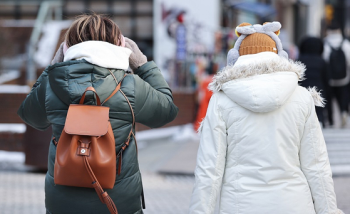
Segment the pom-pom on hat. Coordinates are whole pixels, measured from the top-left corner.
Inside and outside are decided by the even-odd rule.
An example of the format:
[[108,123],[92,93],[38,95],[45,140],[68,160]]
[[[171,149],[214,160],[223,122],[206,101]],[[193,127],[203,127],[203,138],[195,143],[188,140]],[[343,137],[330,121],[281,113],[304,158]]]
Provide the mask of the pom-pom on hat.
[[283,57],[288,58],[288,54],[283,50],[281,41],[278,37],[280,32],[281,24],[278,22],[266,22],[262,25],[256,24],[252,25],[248,23],[242,23],[236,27],[235,32],[238,37],[234,47],[229,52],[227,58],[227,64],[232,65],[236,62],[239,56],[250,54],[254,54],[267,51],[273,52]]

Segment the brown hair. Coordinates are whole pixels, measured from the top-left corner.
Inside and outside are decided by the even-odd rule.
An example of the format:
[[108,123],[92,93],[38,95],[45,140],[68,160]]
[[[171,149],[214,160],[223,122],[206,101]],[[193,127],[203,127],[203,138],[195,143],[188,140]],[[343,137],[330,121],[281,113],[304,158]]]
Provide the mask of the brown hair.
[[109,18],[103,15],[93,14],[85,15],[85,14],[77,17],[65,34],[65,41],[68,48],[76,44],[86,41],[92,40],[109,42],[109,43],[120,46],[121,44],[121,32],[119,28],[116,23],[115,23]]

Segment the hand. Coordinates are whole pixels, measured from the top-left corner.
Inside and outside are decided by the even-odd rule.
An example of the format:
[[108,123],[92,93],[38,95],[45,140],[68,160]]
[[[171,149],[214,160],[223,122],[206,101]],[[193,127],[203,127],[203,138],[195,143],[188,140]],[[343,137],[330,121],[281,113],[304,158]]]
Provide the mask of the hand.
[[64,58],[63,48],[64,44],[64,41],[59,47],[52,61],[51,60],[51,65],[61,62],[63,62]]
[[146,63],[147,63],[147,57],[142,53],[137,45],[134,41],[130,39],[125,37],[125,47],[131,50],[132,52],[129,59],[129,64],[130,68],[134,71],[141,66]]

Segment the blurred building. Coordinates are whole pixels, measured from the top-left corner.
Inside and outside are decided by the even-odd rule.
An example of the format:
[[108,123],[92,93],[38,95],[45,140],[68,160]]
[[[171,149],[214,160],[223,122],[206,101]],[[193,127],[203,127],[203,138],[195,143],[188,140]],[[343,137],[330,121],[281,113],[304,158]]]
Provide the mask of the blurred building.
[[[9,70],[19,70],[25,64],[26,56],[30,57],[34,54],[27,54],[33,45],[34,52],[42,51],[39,46],[40,43],[45,45],[46,52],[38,54],[49,59],[54,55],[54,51],[59,43],[63,40],[63,31],[58,35],[48,35],[54,39],[46,38],[46,43],[39,41],[45,33],[45,23],[50,21],[71,20],[75,17],[83,13],[89,13],[94,12],[102,14],[107,14],[118,24],[124,35],[135,40],[150,60],[153,58],[153,25],[152,0],[132,0],[128,1],[120,0],[69,0],[52,0],[48,1],[38,0],[0,0],[0,26],[2,34],[0,37],[0,43],[4,48],[0,52],[0,75]],[[56,23],[51,25],[47,31],[52,34],[53,31],[58,28],[66,29],[68,25],[60,25]],[[47,66],[47,60],[42,59],[43,63],[39,59],[34,63],[41,68]],[[36,75],[28,76],[27,74],[26,78],[31,80],[36,79]],[[23,85],[23,76],[19,83]],[[46,45],[52,45],[55,43],[53,47],[49,47]],[[12,77],[17,75],[6,75]],[[0,79],[0,84],[4,82]],[[34,32],[36,28],[38,32]]]
[[[55,8],[54,14],[58,19],[69,20],[83,13],[89,13],[93,12],[103,14],[108,14],[120,27],[124,35],[146,43],[152,45],[152,26],[153,14],[152,10],[153,2],[152,0],[88,0],[50,0],[49,2],[57,2],[60,6]],[[34,20],[37,18],[41,3],[45,1],[42,0],[0,0],[0,20]]]

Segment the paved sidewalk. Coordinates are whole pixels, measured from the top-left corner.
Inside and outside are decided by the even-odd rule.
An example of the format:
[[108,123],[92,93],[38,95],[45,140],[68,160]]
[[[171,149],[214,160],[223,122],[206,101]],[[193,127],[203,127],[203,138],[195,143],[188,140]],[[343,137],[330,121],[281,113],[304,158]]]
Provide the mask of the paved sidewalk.
[[44,202],[45,198],[44,191],[44,181],[45,175],[38,173],[30,173],[14,171],[0,171],[0,214],[45,214],[45,207]]
[[[19,171],[0,171],[0,214],[45,214],[44,201],[44,182],[45,174]],[[189,206],[194,178],[193,176],[164,176],[152,173],[143,172],[143,179],[145,193],[146,207],[145,214],[187,214]],[[334,179],[336,192],[338,200],[338,207],[344,211],[345,214],[350,213],[350,177],[335,177]]]
[[[45,214],[45,203],[44,184],[45,174],[19,171],[0,171],[0,214]],[[187,213],[193,184],[193,177],[185,176],[162,176],[155,174],[143,173],[143,178],[146,206],[145,214],[183,214]]]
[[[194,181],[193,171],[194,169],[198,145],[198,141],[174,141],[170,139],[160,139],[150,142],[144,141],[139,143],[139,160],[142,173],[146,203],[146,207],[145,214],[187,214]],[[44,182],[45,174],[32,172],[34,170],[23,165],[23,157],[15,158],[6,161],[0,154],[0,214],[45,214],[44,201]],[[338,207],[346,213],[350,214],[350,175],[346,170],[346,166],[350,165],[350,149],[349,144],[350,134],[349,130],[324,130],[326,140],[332,168],[338,166],[338,171],[334,179],[335,189],[338,201]]]

